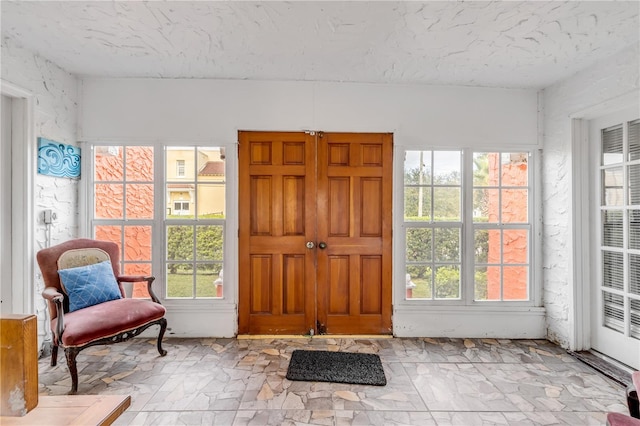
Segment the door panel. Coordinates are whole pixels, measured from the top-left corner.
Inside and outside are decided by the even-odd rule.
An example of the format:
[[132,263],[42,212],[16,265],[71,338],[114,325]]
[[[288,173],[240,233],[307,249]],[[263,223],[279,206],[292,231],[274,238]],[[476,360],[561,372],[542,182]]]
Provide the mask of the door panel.
[[318,142],[318,241],[326,243],[326,249],[318,249],[318,319],[321,330],[329,334],[391,334],[391,236],[392,146],[391,134],[377,134],[325,133],[320,135]]
[[[338,334],[372,334],[391,333],[391,240],[392,138],[387,134],[326,134],[239,132],[240,194],[239,199],[240,233],[240,269],[239,332],[253,334],[302,334],[310,331]],[[307,242],[315,245],[307,249]]]
[[240,148],[239,209],[240,271],[239,332],[253,334],[296,334],[307,332],[315,323],[315,259],[313,251],[306,248],[306,242],[315,239],[315,177],[314,138],[303,133],[278,133],[240,132]]

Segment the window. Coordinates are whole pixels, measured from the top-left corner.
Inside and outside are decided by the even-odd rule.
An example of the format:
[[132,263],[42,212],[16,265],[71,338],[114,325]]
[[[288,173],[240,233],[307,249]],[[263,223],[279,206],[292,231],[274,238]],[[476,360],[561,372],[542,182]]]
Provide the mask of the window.
[[174,203],[174,207],[173,214],[178,215],[183,215],[189,214],[190,211],[189,206],[189,202],[181,201],[177,201],[175,202]]
[[[154,275],[166,286],[161,293],[166,298],[194,299],[222,297],[223,284],[222,280],[225,215],[225,166],[219,147],[171,147],[135,146],[102,146],[94,145],[92,158],[93,176],[89,197],[93,205],[90,223],[95,238],[117,242],[121,250],[121,270],[128,275]],[[136,283],[133,290],[134,297],[149,297],[144,283]],[[153,249],[163,235],[162,250]],[[159,163],[166,167],[155,167]],[[164,271],[161,277],[159,271]]]
[[404,218],[405,238],[406,300],[458,301],[456,303],[478,303],[504,301],[530,301],[531,212],[529,208],[531,193],[529,164],[531,156],[526,152],[474,152],[470,150],[435,150],[431,151],[407,151],[405,155],[404,176]]
[[176,160],[176,176],[179,177],[185,177],[185,160]]

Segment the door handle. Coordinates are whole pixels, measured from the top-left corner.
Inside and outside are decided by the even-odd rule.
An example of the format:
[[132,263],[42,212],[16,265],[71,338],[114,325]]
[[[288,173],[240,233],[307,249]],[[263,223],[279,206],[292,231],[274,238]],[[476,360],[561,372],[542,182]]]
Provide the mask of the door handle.
[[324,250],[325,248],[326,250],[327,244],[324,242],[320,242],[318,245],[319,248]]
[[315,246],[314,242],[310,241],[309,240],[306,244],[306,247],[309,249],[313,249]]

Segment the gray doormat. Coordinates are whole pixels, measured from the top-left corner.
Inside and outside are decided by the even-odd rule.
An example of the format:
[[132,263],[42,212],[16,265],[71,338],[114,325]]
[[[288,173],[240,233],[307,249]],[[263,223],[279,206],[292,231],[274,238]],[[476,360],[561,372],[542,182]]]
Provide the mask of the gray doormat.
[[382,386],[386,386],[386,377],[379,356],[374,354],[367,354],[321,351],[294,350],[285,378],[294,381],[328,382]]

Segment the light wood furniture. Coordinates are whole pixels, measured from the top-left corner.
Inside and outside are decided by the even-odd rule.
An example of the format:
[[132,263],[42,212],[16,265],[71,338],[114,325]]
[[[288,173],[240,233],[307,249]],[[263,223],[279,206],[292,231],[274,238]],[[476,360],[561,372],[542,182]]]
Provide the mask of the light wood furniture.
[[127,395],[65,395],[61,396],[41,396],[37,407],[23,417],[0,417],[0,423],[4,426],[24,425],[73,426],[87,426],[91,425],[104,426],[110,425],[130,406],[131,397]]
[[23,416],[33,409],[38,405],[38,374],[37,319],[35,315],[4,314],[0,319],[0,393],[1,397],[0,416]]

